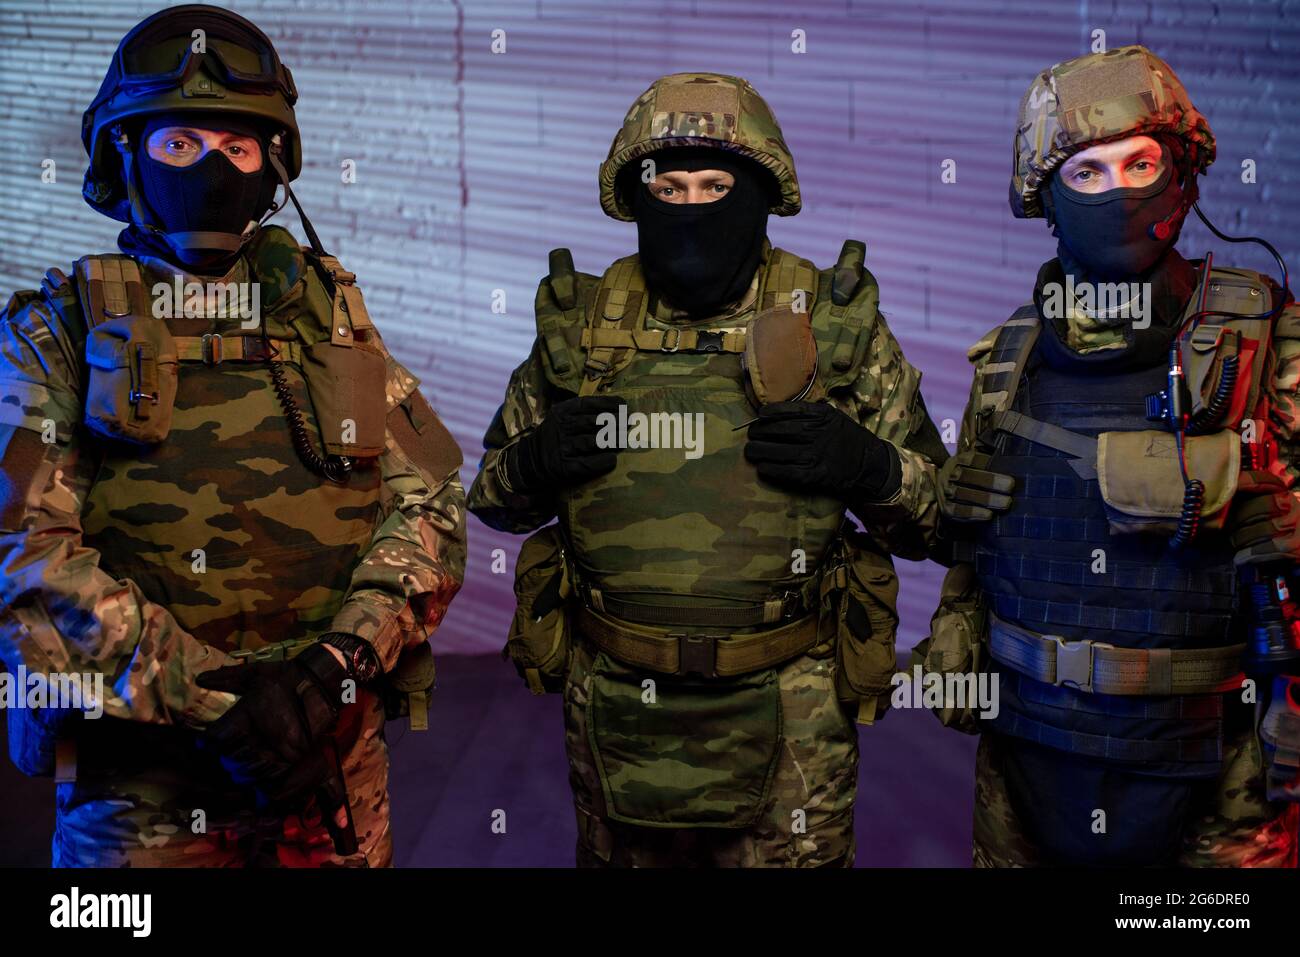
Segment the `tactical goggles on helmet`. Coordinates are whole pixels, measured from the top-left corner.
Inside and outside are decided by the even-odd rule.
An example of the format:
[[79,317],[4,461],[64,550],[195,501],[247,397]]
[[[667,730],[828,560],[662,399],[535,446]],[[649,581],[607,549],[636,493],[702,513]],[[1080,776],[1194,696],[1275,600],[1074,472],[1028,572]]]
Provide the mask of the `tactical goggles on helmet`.
[[297,92],[290,72],[281,62],[271,42],[260,30],[243,20],[220,15],[224,12],[204,6],[189,16],[177,15],[185,8],[175,8],[164,18],[143,24],[124,39],[116,52],[120,88],[129,95],[179,87],[188,81],[202,65],[226,88],[255,92],[280,92],[291,106],[296,102]]

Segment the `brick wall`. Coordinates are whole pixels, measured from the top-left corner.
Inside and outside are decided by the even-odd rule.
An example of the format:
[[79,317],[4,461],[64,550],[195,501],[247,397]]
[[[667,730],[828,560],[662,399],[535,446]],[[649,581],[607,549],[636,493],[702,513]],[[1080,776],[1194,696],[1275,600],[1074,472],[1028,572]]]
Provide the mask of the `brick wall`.
[[[1144,42],[1172,63],[1219,138],[1219,161],[1203,184],[1203,207],[1224,231],[1269,237],[1293,267],[1300,267],[1300,179],[1292,163],[1300,151],[1300,0],[1128,3],[969,0],[965,2],[783,2],[538,0],[534,3],[242,0],[230,4],[269,33],[298,80],[306,165],[297,190],[325,243],[358,275],[388,344],[413,371],[466,450],[465,483],[472,481],[481,435],[532,335],[531,300],[551,246],[568,245],[580,270],[595,272],[635,247],[634,227],[604,218],[597,204],[595,172],[628,105],[657,75],[694,68],[746,75],[775,108],[796,158],[806,203],[799,217],[771,221],[774,242],[828,265],[846,237],[865,240],[887,314],[911,361],[925,372],[925,396],[935,420],[959,419],[970,382],[963,349],[1026,299],[1036,268],[1054,249],[1043,222],[1013,220],[1005,203],[1016,106],[1032,75],[1052,63],[1089,51],[1093,30],[1105,30],[1107,46]],[[45,269],[112,246],[117,227],[81,203],[80,114],[95,91],[117,41],[154,3],[5,0],[0,10],[0,294],[34,285]],[[512,560],[519,541],[472,522],[470,580],[439,636],[444,650],[495,650],[502,641],[511,606],[510,575],[491,575],[491,550],[503,547]],[[930,566],[903,564],[904,645],[916,641],[933,607],[938,574]],[[1192,257],[1214,248],[1218,260],[1272,271],[1271,259],[1252,247],[1225,248],[1194,222],[1180,245]],[[940,183],[940,163],[957,160],[957,182]],[[791,52],[791,30],[805,30],[807,53]],[[41,184],[41,162],[56,161],[56,183]],[[1257,183],[1240,182],[1244,159],[1257,163]],[[356,161],[357,183],[341,183],[341,163]],[[491,53],[492,31],[505,30],[505,53]],[[506,294],[506,314],[490,310],[495,289]]]

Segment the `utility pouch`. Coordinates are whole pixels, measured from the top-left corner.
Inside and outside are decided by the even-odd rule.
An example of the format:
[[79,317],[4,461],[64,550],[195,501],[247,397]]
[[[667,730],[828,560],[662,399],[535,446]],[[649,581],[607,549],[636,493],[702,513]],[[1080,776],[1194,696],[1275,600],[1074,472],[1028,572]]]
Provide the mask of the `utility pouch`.
[[[1169,432],[1147,430],[1127,432],[1105,432],[1098,437],[1097,458],[1098,478],[1112,534],[1161,532],[1171,534],[1176,531],[1184,508],[1185,492],[1175,435]],[[1200,528],[1222,528],[1238,484],[1241,466],[1240,436],[1231,430],[1184,437],[1184,455],[1188,477],[1205,483],[1205,495],[1200,511]]]
[[[909,665],[921,667],[921,676],[935,675],[945,680],[949,675],[960,675],[963,686],[969,687],[985,669],[987,656],[983,640],[987,625],[987,614],[978,594],[973,565],[958,564],[948,570],[943,581],[939,606],[931,620],[930,635],[913,650]],[[965,702],[945,699],[933,710],[942,724],[970,734],[979,733],[978,707],[974,696],[967,695]],[[949,688],[949,682],[944,680],[944,688]]]
[[434,657],[430,644],[425,641],[417,645],[410,645],[403,648],[394,667],[384,677],[381,693],[387,721],[409,716],[411,731],[423,731],[428,729],[428,714],[430,694],[436,683],[436,673]]
[[742,361],[747,396],[755,407],[792,400],[807,392],[817,373],[817,347],[807,311],[794,312],[788,305],[762,310],[751,322],[747,330]]
[[387,403],[387,363],[382,352],[359,343],[337,344],[331,340],[323,340],[302,348],[302,370],[314,410],[323,444],[328,454],[366,458],[380,455],[385,448]]
[[516,607],[508,639],[502,655],[509,658],[532,692],[538,695],[562,690],[571,642],[571,619],[568,600],[573,590],[565,559],[563,538],[558,525],[550,525],[536,532],[524,541],[517,558],[515,586]]
[[7,709],[6,719],[9,753],[12,763],[24,774],[35,777],[53,777],[56,769],[56,753],[59,739],[68,736],[70,722],[81,720],[82,712],[66,708],[43,708],[16,707]]
[[90,329],[85,342],[85,357],[89,368],[84,421],[90,428],[105,437],[145,445],[160,443],[170,431],[178,382],[178,358],[175,343],[164,321],[148,316],[125,315],[108,319]]
[[899,583],[891,560],[869,537],[853,528],[843,531],[836,559],[823,575],[821,585],[821,615],[833,624],[835,639],[837,698],[856,707],[858,723],[869,724],[885,710],[897,667],[895,641],[898,623],[897,602]]
[[654,700],[647,700],[646,672],[616,661],[603,652],[595,657],[590,674],[590,697],[587,707],[588,735],[610,818],[621,822],[654,827],[709,827],[742,829],[752,827],[767,804],[781,747],[783,722],[779,681],[776,670],[771,668],[720,681],[713,679],[658,679]]

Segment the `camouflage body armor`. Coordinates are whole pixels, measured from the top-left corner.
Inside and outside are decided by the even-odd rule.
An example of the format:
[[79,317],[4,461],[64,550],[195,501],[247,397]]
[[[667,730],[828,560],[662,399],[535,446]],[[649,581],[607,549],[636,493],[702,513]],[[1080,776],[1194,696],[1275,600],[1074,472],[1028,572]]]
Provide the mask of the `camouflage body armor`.
[[[287,230],[263,229],[229,280],[260,283],[263,323],[248,330],[238,314],[194,315],[154,318],[154,283],[174,284],[171,267],[117,255],[86,257],[76,264],[73,281],[52,272],[40,294],[16,294],[6,314],[39,297],[89,355],[83,455],[93,457],[93,480],[82,514],[84,543],[100,552],[100,567],[114,578],[135,582],[147,600],[166,607],[178,624],[229,663],[248,657],[291,657],[328,630],[351,587],[353,570],[382,518],[383,488],[374,457],[384,448],[384,417],[414,390],[416,381],[388,358],[350,276],[334,259],[319,273]],[[52,716],[15,713],[10,729],[14,761],[28,773],[53,773],[61,785],[55,862],[117,864],[118,848],[144,842],[150,864],[182,864],[206,853],[243,858],[264,838],[301,848],[302,863],[333,853],[327,841],[293,818],[274,835],[247,809],[247,794],[232,787],[213,757],[202,754],[190,729],[114,719],[51,721]],[[362,846],[372,852],[387,839],[386,816],[364,813],[386,797],[386,749],[376,746],[386,716],[381,691],[361,688],[354,723],[337,731],[346,775],[366,792],[355,821]],[[135,409],[103,372],[124,374],[140,391],[169,394],[170,403],[140,402],[155,423],[168,423],[158,441],[143,445],[94,427],[91,409],[129,420]],[[286,388],[310,443],[330,454],[347,454],[355,463],[341,482],[328,481],[301,459],[279,389]],[[131,323],[160,327],[164,348],[141,359],[138,331],[114,350],[94,344],[94,331],[111,322],[118,331]],[[320,356],[335,344],[367,354],[359,365]],[[195,835],[189,815],[197,807],[206,814],[206,831]],[[362,425],[346,435],[323,424],[349,420]],[[157,384],[170,373],[177,380],[169,391]],[[406,661],[406,670],[425,666],[415,654]]]
[[[524,531],[559,517],[524,543],[517,566],[515,622],[507,650],[534,692],[562,691],[582,864],[842,865],[852,862],[857,745],[853,717],[870,724],[895,672],[896,578],[884,535],[858,532],[846,518],[844,501],[767,485],[743,455],[747,426],[762,403],[800,398],[826,401],[901,447],[930,425],[916,389],[919,377],[903,359],[877,308],[878,290],[860,243],[848,242],[832,270],[767,245],[747,294],[714,317],[689,321],[649,291],[636,255],[617,260],[601,277],[575,272],[567,250],[555,250],[536,299],[537,343],[515,376],[486,442],[489,451],[470,497],[470,508],[496,527]],[[621,168],[668,146],[706,146],[743,154],[775,175],[771,213],[797,213],[800,197],[791,159],[768,107],[744,80],[711,74],[679,74],[658,80],[632,107],[600,173],[602,208],[615,219],[633,218],[617,183]],[[500,473],[497,448],[544,406],[568,396],[603,394],[623,399],[626,435],[612,472],[530,503],[520,502]],[[910,530],[932,501],[920,453],[904,452],[908,504],[889,514]]]

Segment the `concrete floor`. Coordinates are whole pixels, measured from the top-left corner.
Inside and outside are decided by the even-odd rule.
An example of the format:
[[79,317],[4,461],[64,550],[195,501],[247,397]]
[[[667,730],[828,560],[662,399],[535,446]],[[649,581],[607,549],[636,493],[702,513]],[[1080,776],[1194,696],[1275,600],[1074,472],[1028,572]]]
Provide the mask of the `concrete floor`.
[[[571,866],[574,856],[575,827],[568,786],[559,696],[534,697],[528,693],[509,665],[493,655],[439,659],[439,687],[433,699],[430,732],[412,733],[399,721],[387,729],[393,753],[391,792],[397,865],[402,866]],[[860,728],[861,762],[857,822],[859,866],[969,866],[975,739],[942,728],[928,712],[900,710],[870,728]],[[53,817],[53,784],[23,777],[7,761],[0,761],[0,866],[48,866]],[[496,811],[505,811],[505,833],[493,833],[492,822]]]

